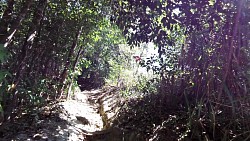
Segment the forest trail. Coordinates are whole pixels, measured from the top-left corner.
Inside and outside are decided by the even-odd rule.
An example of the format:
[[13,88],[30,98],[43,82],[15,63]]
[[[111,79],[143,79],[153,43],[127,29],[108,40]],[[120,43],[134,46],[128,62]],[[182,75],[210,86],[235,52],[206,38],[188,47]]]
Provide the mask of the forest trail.
[[[11,124],[10,124],[3,129],[0,129],[0,134],[3,138],[0,140],[7,141],[5,140],[22,141],[28,140],[31,141],[35,140],[44,141],[86,141],[97,140],[102,141],[106,141],[107,136],[111,136],[110,132],[113,132],[111,128],[112,124],[111,122],[113,117],[115,116],[121,102],[121,99],[117,93],[118,88],[114,87],[106,87],[106,88],[89,91],[77,92],[71,100],[63,101],[48,106],[42,107],[35,113],[29,115],[24,114],[23,116],[17,119]],[[117,131],[114,132],[117,134]]]

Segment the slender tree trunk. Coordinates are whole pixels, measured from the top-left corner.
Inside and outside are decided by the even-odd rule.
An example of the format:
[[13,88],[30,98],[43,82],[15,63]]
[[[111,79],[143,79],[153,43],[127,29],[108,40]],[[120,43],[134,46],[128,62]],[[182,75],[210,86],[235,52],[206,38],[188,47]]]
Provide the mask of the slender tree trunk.
[[27,51],[32,48],[33,43],[34,39],[35,38],[37,33],[37,29],[38,29],[43,16],[43,13],[45,9],[47,2],[47,0],[40,0],[36,10],[34,13],[34,17],[32,23],[32,25],[29,30],[24,43],[21,50],[22,50],[21,52],[20,63],[16,69],[15,70],[16,74],[14,78],[13,79],[12,87],[9,91],[13,93],[13,98],[12,103],[8,109],[7,117],[8,116],[10,116],[11,111],[15,108],[18,101],[17,94],[18,93],[14,91],[19,82],[22,78],[27,62]]
[[[0,21],[0,44],[5,44],[5,39],[3,39],[4,35],[6,35],[8,32],[8,26],[10,22],[13,9],[14,5],[14,0],[8,0],[7,2],[7,6]],[[4,110],[2,108],[2,104],[3,106],[5,102],[6,104],[6,101],[4,92],[0,92],[0,93],[2,100],[0,100],[0,125],[4,120]],[[0,82],[0,86],[2,83],[3,82]],[[0,68],[1,70],[1,66],[0,64]]]
[[[3,17],[1,21],[0,36],[0,43],[5,45],[3,46],[6,47],[7,47],[10,42],[11,42],[14,35],[18,29],[23,20],[24,20],[27,13],[32,3],[32,0],[26,0],[20,12],[19,13],[18,17],[10,24],[14,2],[14,0],[10,0],[6,3],[8,3],[7,9],[5,11]],[[9,29],[8,31],[8,27],[10,27]]]
[[218,101],[220,101],[222,94],[224,86],[223,86],[226,82],[227,78],[230,68],[234,51],[234,45],[238,29],[240,17],[241,17],[241,13],[243,5],[243,4],[245,0],[240,0],[239,3],[238,7],[237,8],[237,13],[235,15],[234,25],[232,31],[233,29],[232,36],[232,37],[229,44],[229,51],[228,58],[225,60],[227,61],[225,67],[224,71],[225,70],[222,80],[221,86],[219,90],[218,99]]
[[32,47],[35,36],[36,38],[38,28],[39,28],[41,20],[42,20],[43,14],[44,11],[47,3],[47,0],[40,0],[36,10],[34,13],[34,19],[33,17],[32,25],[29,30],[24,43],[21,50],[21,57],[19,58],[20,62],[20,63],[16,71],[17,72],[13,82],[14,86],[13,84],[14,87],[19,83],[20,79],[22,76],[23,72],[25,69],[25,67],[27,55],[28,49],[29,51]]
[[[80,55],[83,51],[83,46],[81,46],[77,54],[76,58],[72,67],[73,72],[74,72],[77,65],[79,61]],[[69,87],[66,98],[68,101],[70,99],[70,95],[72,91],[73,81],[74,78],[71,78]]]
[[185,78],[184,73],[184,64],[185,52],[185,48],[184,48],[186,44],[187,43],[184,43],[181,48],[181,52],[179,60],[179,63],[181,70],[182,73],[180,77],[181,79],[181,83],[180,88],[178,94],[180,97],[182,95],[184,91],[184,88],[185,84],[184,86],[185,81],[183,80],[185,79],[184,76]]
[[0,41],[3,45],[5,42],[6,38],[3,37],[8,34],[8,27],[10,23],[11,19],[11,17],[14,5],[14,0],[8,0],[7,3],[7,7],[3,14],[2,18],[0,22]]
[[66,83],[66,79],[68,75],[69,68],[70,68],[71,61],[71,57],[73,56],[75,48],[77,47],[77,43],[80,37],[82,31],[82,27],[80,27],[77,32],[76,35],[75,40],[73,40],[73,42],[68,54],[68,56],[66,62],[64,66],[64,69],[60,76],[60,81],[61,87],[59,87],[58,93],[60,99],[63,94],[63,90],[65,87]]

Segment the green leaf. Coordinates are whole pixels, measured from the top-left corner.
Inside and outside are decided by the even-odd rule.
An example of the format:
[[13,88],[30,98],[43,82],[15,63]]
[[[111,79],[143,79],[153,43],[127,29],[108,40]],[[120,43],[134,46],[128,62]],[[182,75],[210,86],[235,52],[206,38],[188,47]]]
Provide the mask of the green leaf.
[[4,60],[8,57],[8,53],[4,47],[4,45],[2,44],[0,44],[0,63],[6,61]]
[[5,78],[7,76],[11,76],[11,74],[7,71],[0,70],[0,82],[2,82]]

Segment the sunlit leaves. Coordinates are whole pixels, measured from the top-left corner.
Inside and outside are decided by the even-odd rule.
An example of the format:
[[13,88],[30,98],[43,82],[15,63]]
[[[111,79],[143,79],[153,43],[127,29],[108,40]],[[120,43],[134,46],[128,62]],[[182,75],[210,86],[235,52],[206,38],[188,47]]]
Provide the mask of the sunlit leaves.
[[[94,82],[94,78],[90,81],[96,84],[102,81],[104,81],[104,78],[110,77],[114,77],[112,76],[113,74],[115,78],[119,72],[116,72],[117,68],[115,67],[119,67],[118,68],[123,65],[125,58],[124,60],[124,55],[120,53],[119,43],[120,44],[125,43],[125,41],[122,35],[121,36],[121,31],[115,26],[110,24],[110,23],[106,18],[102,18],[104,19],[99,20],[98,26],[95,27],[84,39],[87,44],[83,45],[85,46],[85,54],[81,55],[91,64],[87,69],[83,64],[78,66],[82,68],[83,72],[80,78],[79,77],[79,81],[84,82],[83,80],[87,80],[83,78],[90,74],[92,77],[96,77],[95,79],[99,79],[101,81],[97,82]],[[99,75],[95,75],[97,76],[92,75],[93,71]]]
[[[207,28],[211,28],[215,22],[220,20],[216,14],[214,20],[208,20],[209,14],[207,13],[217,13],[213,7],[219,9],[221,2],[207,1],[200,1],[198,2],[193,0],[183,1],[173,1],[167,0],[157,1],[143,0],[141,1],[119,1],[120,5],[116,5],[113,7],[115,12],[116,23],[124,30],[124,34],[128,36],[129,43],[137,45],[141,42],[147,42],[152,41],[159,46],[164,46],[167,44],[171,43],[167,37],[168,35],[162,31],[159,33],[160,29],[165,28],[172,31],[173,29],[173,25],[178,24],[185,27],[187,31],[192,32],[192,30],[201,30],[202,24],[208,24]],[[128,29],[132,29],[135,33],[128,32]]]
[[211,5],[211,6],[215,4],[215,0],[209,0],[209,5]]

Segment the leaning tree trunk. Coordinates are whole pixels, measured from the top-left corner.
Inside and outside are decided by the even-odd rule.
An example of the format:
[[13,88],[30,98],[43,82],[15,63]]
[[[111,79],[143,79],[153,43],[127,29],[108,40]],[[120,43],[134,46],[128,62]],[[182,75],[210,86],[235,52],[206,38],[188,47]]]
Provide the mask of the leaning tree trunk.
[[[3,44],[5,48],[6,47],[7,47],[10,42],[11,42],[14,35],[18,29],[23,20],[24,20],[27,13],[32,3],[32,0],[26,0],[26,1],[23,6],[18,16],[15,20],[11,20],[12,16],[12,13],[14,4],[14,0],[8,0],[7,3],[7,7],[0,22],[0,44]],[[10,22],[11,21],[13,22]]]
[[3,14],[2,18],[0,22],[0,41],[3,45],[4,44],[6,39],[5,36],[6,34],[7,36],[8,31],[8,27],[10,23],[11,19],[12,11],[13,13],[14,4],[14,0],[8,0],[7,2],[7,6]]
[[82,31],[82,27],[80,27],[77,32],[76,35],[75,39],[73,41],[71,48],[70,48],[66,62],[64,66],[64,69],[60,76],[60,83],[61,87],[60,85],[58,92],[59,100],[63,94],[63,91],[66,85],[66,79],[68,75],[68,72],[70,67],[71,61],[71,57],[73,56],[75,48],[77,47],[77,43],[80,37]]
[[11,104],[7,109],[8,112],[6,113],[7,117],[11,115],[11,111],[15,108],[18,101],[17,96],[17,92],[15,92],[16,87],[22,78],[24,72],[26,67],[27,61],[27,53],[32,47],[35,36],[36,38],[38,28],[40,27],[40,23],[42,19],[44,11],[48,1],[46,0],[40,0],[37,6],[37,8],[35,12],[34,13],[34,17],[32,21],[32,25],[30,27],[27,35],[21,50],[21,52],[19,60],[20,62],[18,66],[15,70],[16,74],[13,79],[12,87],[10,90],[10,91],[12,94],[12,100]]
[[[72,67],[72,71],[74,72],[77,65],[78,64],[81,52],[83,52],[83,47],[82,45],[78,51],[77,55]],[[75,78],[71,78],[68,90],[66,98],[68,101],[70,98],[70,94],[72,90],[73,83],[73,79]]]
[[34,18],[33,18],[31,27],[30,27],[24,43],[22,47],[20,56],[19,60],[20,62],[17,68],[16,69],[16,75],[13,82],[13,88],[15,88],[17,84],[18,84],[22,77],[23,72],[25,69],[25,68],[27,57],[28,50],[31,50],[32,48],[34,39],[37,35],[37,31],[40,27],[40,23],[42,19],[43,15],[44,10],[45,12],[46,3],[47,5],[47,0],[40,0],[36,10],[34,13]]

